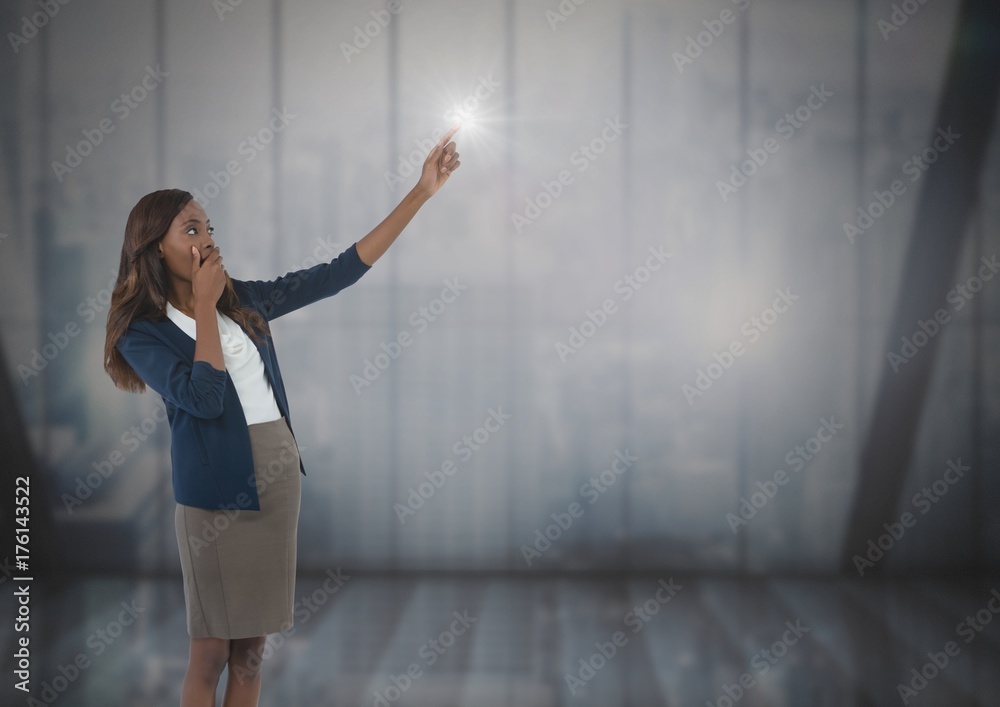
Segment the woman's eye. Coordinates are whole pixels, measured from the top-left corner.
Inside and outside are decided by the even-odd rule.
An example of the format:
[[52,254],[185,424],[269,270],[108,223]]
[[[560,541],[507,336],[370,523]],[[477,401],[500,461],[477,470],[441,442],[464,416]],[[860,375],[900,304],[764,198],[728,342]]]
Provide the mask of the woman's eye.
[[213,226],[208,227],[208,229],[209,233],[214,235],[215,229]]
[[196,235],[198,230],[194,227],[192,227],[187,230],[188,235]]

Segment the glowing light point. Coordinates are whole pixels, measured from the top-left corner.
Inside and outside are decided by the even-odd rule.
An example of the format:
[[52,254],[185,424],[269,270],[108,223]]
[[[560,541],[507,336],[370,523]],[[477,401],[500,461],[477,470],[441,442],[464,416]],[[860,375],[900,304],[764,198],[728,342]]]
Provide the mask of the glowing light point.
[[459,125],[464,129],[474,128],[475,124],[475,117],[472,112],[456,107],[453,112],[455,124]]

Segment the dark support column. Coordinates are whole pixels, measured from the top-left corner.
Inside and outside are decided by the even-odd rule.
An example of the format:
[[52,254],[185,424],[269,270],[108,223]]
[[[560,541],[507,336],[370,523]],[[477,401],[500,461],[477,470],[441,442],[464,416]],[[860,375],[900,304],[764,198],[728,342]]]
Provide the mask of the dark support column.
[[[931,319],[937,309],[948,308],[945,296],[954,283],[957,262],[976,202],[982,168],[995,114],[1000,76],[1000,4],[994,0],[965,0],[960,9],[937,114],[927,144],[938,138],[938,129],[959,135],[921,179],[921,191],[897,301],[884,351],[899,351],[902,337],[912,335],[919,320]],[[885,360],[867,436],[861,451],[859,475],[841,556],[841,572],[855,573],[854,554],[864,555],[866,543],[884,533],[883,523],[895,520],[933,367],[940,336],[935,336],[895,373]],[[877,563],[865,573],[883,571],[885,563]]]

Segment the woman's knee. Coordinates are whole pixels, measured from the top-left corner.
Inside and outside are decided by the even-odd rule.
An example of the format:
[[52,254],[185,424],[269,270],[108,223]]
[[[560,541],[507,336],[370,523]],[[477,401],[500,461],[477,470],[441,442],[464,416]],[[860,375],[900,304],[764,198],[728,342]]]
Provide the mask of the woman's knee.
[[228,661],[231,649],[230,640],[217,638],[192,638],[189,666],[196,674],[206,679],[217,681]]
[[229,663],[231,667],[238,666],[243,674],[255,677],[260,674],[266,640],[266,636],[233,639],[231,649]]

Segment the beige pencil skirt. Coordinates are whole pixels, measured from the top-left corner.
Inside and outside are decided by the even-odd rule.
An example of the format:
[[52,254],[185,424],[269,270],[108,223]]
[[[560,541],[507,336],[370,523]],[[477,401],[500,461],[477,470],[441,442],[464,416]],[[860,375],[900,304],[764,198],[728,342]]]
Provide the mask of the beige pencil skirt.
[[249,430],[260,509],[209,510],[180,504],[175,508],[175,528],[182,570],[188,634],[193,638],[212,637],[231,639],[262,636],[287,630],[293,626],[298,517],[301,499],[301,478],[298,450],[284,416],[276,420],[248,425]]

